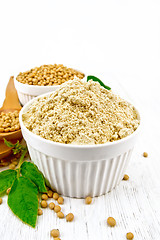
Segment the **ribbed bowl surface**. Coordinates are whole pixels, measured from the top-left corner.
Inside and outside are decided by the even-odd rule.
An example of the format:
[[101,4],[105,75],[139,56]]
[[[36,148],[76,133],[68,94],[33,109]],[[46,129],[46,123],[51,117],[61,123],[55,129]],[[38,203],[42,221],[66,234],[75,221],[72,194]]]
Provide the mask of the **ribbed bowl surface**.
[[[22,109],[19,118],[23,136],[26,141],[32,161],[38,166],[39,170],[43,172],[44,176],[49,180],[51,187],[61,194],[65,196],[80,198],[83,198],[89,195],[93,197],[102,195],[110,191],[118,185],[122,179],[131,156],[132,151],[137,140],[140,130],[140,125],[137,130],[129,136],[117,141],[94,145],[76,145],[57,143],[43,138],[30,132],[24,125],[22,119],[23,113],[27,111],[29,107],[37,98],[30,100]],[[50,95],[48,94],[40,95],[45,96]],[[137,111],[139,118],[140,118],[138,111]]]
[[37,96],[35,96],[31,95],[19,92],[20,91],[17,91],[19,100],[22,106],[23,106],[28,102],[31,100]]
[[49,156],[38,151],[31,146],[32,145],[27,144],[31,158],[38,167],[40,171],[42,171],[44,175],[49,181],[53,189],[56,189],[57,192],[65,196],[80,198],[84,198],[87,196],[95,197],[93,196],[99,196],[106,193],[110,191],[118,185],[122,179],[132,153],[132,149],[116,157],[108,159],[97,161],[81,161],[83,162],[77,161],[67,161]]

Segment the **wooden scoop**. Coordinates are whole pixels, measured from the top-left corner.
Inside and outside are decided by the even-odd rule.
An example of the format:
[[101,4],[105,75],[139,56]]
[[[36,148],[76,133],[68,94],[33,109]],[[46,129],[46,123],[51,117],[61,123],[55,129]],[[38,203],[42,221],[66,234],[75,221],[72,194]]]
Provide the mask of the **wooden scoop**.
[[[17,92],[14,85],[14,77],[12,76],[9,81],[6,90],[6,97],[3,104],[2,108],[0,108],[0,113],[3,112],[14,112],[15,110],[20,111],[22,107],[21,106],[19,103]],[[3,139],[4,138],[14,143],[18,140],[22,138],[22,135],[21,130],[16,130],[16,131],[4,133],[0,133],[0,159],[1,159],[7,156],[12,153],[11,148],[10,148],[5,145]]]

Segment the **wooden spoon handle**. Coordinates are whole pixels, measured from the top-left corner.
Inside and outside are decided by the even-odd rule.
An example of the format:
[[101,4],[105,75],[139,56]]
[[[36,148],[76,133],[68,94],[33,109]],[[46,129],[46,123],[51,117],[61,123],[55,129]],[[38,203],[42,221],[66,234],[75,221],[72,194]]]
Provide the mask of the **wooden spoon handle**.
[[18,99],[18,95],[14,85],[14,77],[12,76],[9,81],[6,89],[6,97],[3,104],[2,109],[15,109],[20,110],[21,108],[21,106]]

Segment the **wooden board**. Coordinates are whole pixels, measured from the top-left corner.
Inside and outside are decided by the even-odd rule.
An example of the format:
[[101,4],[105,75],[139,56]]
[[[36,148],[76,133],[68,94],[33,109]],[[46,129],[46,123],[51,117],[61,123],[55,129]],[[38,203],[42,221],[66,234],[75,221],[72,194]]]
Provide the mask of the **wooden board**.
[[[50,230],[54,228],[59,229],[61,234],[60,238],[63,240],[108,240],[121,240],[126,239],[125,234],[130,231],[135,235],[135,240],[156,240],[160,239],[160,153],[159,149],[160,129],[159,125],[160,119],[160,98],[158,97],[158,83],[157,79],[151,79],[152,84],[148,84],[137,77],[119,75],[105,74],[105,82],[121,95],[135,102],[136,106],[140,108],[143,124],[141,135],[134,150],[130,164],[126,172],[130,177],[129,181],[122,181],[118,187],[111,192],[103,196],[93,199],[92,205],[85,205],[83,199],[75,199],[65,198],[64,205],[62,205],[62,211],[66,214],[70,212],[74,213],[75,219],[72,223],[68,223],[63,219],[58,219],[55,213],[49,209],[45,209],[42,216],[38,217],[37,225],[34,230],[21,222],[18,218],[14,216],[7,205],[7,197],[3,197],[3,203],[0,207],[0,240],[46,240],[50,239]],[[114,217],[117,222],[117,226],[113,228],[107,226],[106,221],[109,216]],[[144,151],[148,152],[149,157],[145,159],[142,155]]]

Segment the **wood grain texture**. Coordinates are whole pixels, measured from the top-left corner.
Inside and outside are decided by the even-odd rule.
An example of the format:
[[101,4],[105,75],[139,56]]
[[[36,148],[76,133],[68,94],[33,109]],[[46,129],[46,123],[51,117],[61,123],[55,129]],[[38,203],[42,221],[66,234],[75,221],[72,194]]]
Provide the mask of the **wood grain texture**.
[[[112,192],[102,196],[94,198],[92,205],[85,205],[84,200],[78,199],[65,198],[64,203],[61,210],[66,214],[70,212],[74,213],[75,217],[74,221],[70,223],[65,221],[65,219],[58,219],[55,213],[48,208],[43,210],[43,215],[38,217],[36,228],[34,229],[22,223],[18,218],[14,216],[7,205],[7,196],[3,197],[3,203],[0,207],[0,240],[43,240],[54,239],[50,237],[50,230],[55,228],[60,230],[62,240],[95,240],[99,239],[104,240],[121,240],[126,239],[126,233],[130,231],[134,233],[135,239],[142,240],[156,240],[160,239],[160,153],[159,149],[160,129],[159,125],[160,119],[160,100],[158,86],[158,79],[151,79],[152,85],[147,85],[147,81],[144,83],[140,78],[120,75],[104,74],[107,80],[103,81],[110,86],[117,92],[124,97],[133,101],[141,111],[143,127],[141,135],[135,147],[131,161],[126,172],[130,177],[129,181],[121,181],[120,185],[115,188]],[[116,227],[110,228],[106,222],[109,216],[115,217],[117,223]],[[142,154],[145,151],[149,153],[148,158],[144,158]]]

